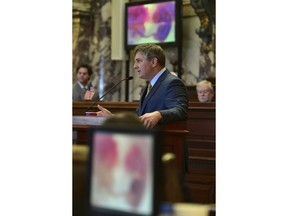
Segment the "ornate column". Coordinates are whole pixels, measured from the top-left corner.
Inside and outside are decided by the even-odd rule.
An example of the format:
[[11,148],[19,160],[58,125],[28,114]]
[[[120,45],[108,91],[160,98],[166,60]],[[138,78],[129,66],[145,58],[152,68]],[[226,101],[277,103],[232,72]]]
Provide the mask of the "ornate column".
[[[94,72],[91,78],[93,84],[101,96],[106,92],[122,78],[121,74],[122,70],[122,61],[111,61],[111,0],[73,0],[73,77],[75,82],[75,70],[78,64],[84,62],[90,64],[92,67]],[[106,101],[121,101],[121,86],[119,86],[102,99]]]
[[[94,25],[94,30],[91,41],[90,46],[91,65],[93,66],[94,72],[92,79],[92,83],[97,87],[100,97],[112,87],[116,83],[121,79],[121,63],[111,60],[111,0],[93,0],[91,6],[91,10],[93,15]],[[114,89],[102,100],[109,101],[120,101],[121,94],[120,96],[120,87]]]
[[190,0],[191,4],[194,9],[200,20],[200,28],[196,29],[196,32],[202,40],[200,48],[200,57],[199,80],[207,79],[215,76],[215,0]]
[[73,43],[72,45],[73,51],[72,55],[73,59],[73,83],[76,79],[76,75],[75,71],[77,66],[81,63],[86,62],[84,63],[88,63],[90,62],[89,53],[90,39],[93,32],[93,20],[91,14],[90,7],[91,9],[90,1],[88,0],[74,0],[73,3]]

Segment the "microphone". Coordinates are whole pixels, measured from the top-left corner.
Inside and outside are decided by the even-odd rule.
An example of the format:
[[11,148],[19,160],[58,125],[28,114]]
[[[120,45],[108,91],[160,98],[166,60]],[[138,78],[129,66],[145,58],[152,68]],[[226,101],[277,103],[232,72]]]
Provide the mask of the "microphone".
[[123,81],[126,80],[132,80],[133,78],[133,76],[128,76],[130,77],[127,77],[121,80],[115,85],[111,88],[103,95],[97,100],[86,109],[85,112],[86,112],[93,106],[98,102],[105,96],[109,93]]

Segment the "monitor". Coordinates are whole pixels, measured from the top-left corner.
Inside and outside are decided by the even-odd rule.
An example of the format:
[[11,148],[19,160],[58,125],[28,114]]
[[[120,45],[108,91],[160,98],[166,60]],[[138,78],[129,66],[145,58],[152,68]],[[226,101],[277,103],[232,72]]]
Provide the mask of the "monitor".
[[171,0],[155,0],[153,1],[147,1],[129,2],[125,4],[125,43],[126,49],[130,49],[140,44],[149,43],[153,43],[158,44],[164,47],[167,46],[174,46],[178,44],[180,28],[180,7],[181,1]]
[[89,142],[90,148],[89,152],[88,185],[88,215],[115,216],[121,215],[150,216],[157,215],[160,200],[161,188],[161,166],[162,144],[160,132],[156,130],[141,129],[104,127],[92,128],[89,132]]

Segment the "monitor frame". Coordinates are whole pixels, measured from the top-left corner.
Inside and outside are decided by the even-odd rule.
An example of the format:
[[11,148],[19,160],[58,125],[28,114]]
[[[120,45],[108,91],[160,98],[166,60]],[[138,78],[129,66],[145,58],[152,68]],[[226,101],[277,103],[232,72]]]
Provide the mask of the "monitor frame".
[[[180,38],[182,35],[180,29],[181,31],[181,17],[180,19],[181,13],[181,1],[175,0],[156,0],[152,1],[147,1],[129,2],[125,3],[125,13],[124,24],[125,28],[124,29],[125,33],[124,38],[124,42],[126,50],[132,49],[136,47],[135,46],[146,43],[150,43],[157,44],[163,47],[165,47],[178,46]],[[170,2],[174,3],[175,7],[173,8],[175,9],[174,14],[173,20],[174,32],[174,40],[172,41],[163,41],[159,40],[151,41],[146,41],[140,42],[138,41],[134,43],[130,43],[129,29],[129,19],[132,15],[131,16],[128,12],[130,8],[135,6],[144,7],[148,5],[154,5],[162,3],[168,3]],[[152,15],[150,11],[148,9],[150,17]],[[158,26],[159,29],[162,26]],[[134,20],[136,19],[131,19]]]
[[[163,141],[162,136],[160,130],[155,129],[151,130],[139,128],[120,128],[112,127],[103,126],[95,128],[89,128],[89,147],[88,170],[88,189],[87,193],[88,197],[87,210],[89,216],[94,216],[98,215],[105,216],[122,216],[126,215],[137,216],[154,216],[158,215],[158,211],[163,192],[162,182],[162,162],[161,160],[163,152]],[[152,141],[151,146],[150,158],[153,160],[150,163],[150,171],[152,178],[151,180],[149,179],[152,184],[150,190],[152,190],[151,193],[150,213],[137,212],[133,211],[123,211],[123,209],[115,209],[99,205],[93,205],[92,197],[93,193],[93,173],[93,169],[95,156],[94,151],[96,147],[96,143],[93,142],[93,137],[102,134],[106,134],[114,136],[115,134],[119,136],[137,136],[137,135],[150,137]]]

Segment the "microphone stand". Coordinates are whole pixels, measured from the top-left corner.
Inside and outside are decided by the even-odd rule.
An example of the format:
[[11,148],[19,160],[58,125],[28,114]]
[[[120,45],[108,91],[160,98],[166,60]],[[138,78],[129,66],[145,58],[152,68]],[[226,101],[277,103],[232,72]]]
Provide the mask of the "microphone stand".
[[85,111],[86,112],[93,106],[98,102],[105,96],[109,93],[123,81],[126,80],[132,80],[133,78],[133,76],[128,76],[130,77],[127,77],[121,80],[115,85],[111,88],[103,95],[97,100],[88,107]]

